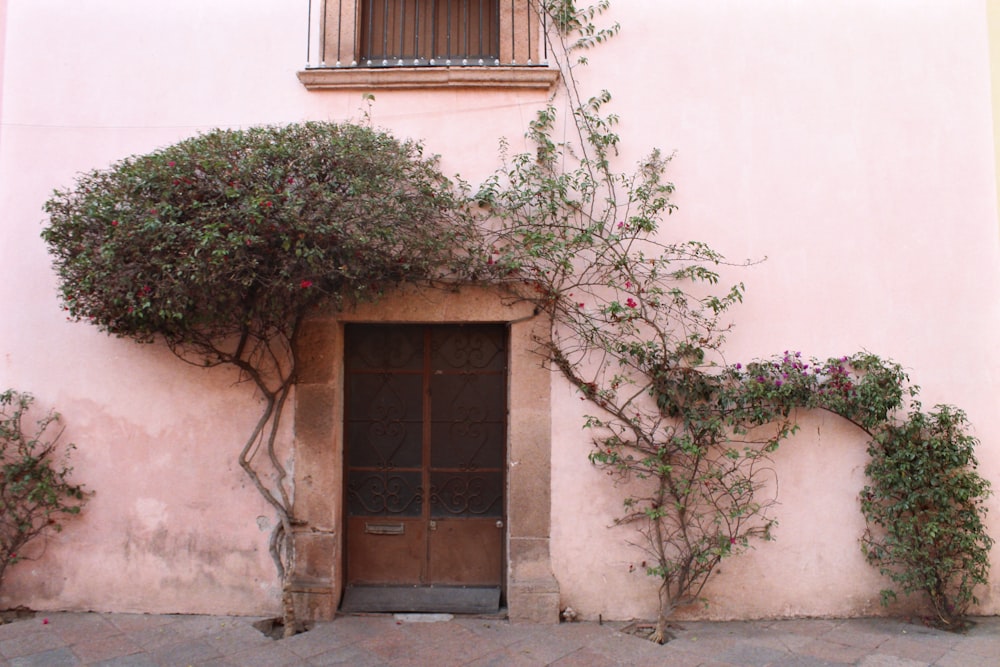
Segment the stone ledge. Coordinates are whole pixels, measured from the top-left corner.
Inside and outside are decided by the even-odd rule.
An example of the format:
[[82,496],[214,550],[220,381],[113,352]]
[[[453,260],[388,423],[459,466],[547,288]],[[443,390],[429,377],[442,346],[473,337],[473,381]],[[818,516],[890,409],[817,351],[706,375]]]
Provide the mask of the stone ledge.
[[559,70],[543,66],[523,67],[491,67],[464,66],[460,67],[422,67],[358,68],[319,68],[302,70],[297,73],[298,79],[308,90],[394,89],[485,88],[550,90],[559,79]]

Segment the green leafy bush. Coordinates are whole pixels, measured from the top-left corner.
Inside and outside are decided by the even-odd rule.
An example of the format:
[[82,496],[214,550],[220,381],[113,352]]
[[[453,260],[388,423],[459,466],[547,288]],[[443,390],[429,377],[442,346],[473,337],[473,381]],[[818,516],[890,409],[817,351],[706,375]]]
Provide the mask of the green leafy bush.
[[83,487],[70,482],[69,477],[72,470],[67,465],[68,452],[60,459],[57,449],[58,435],[48,440],[46,433],[59,419],[58,414],[50,412],[37,421],[33,433],[25,431],[24,420],[33,400],[31,395],[11,390],[0,393],[0,514],[0,583],[8,567],[24,559],[24,549],[31,542],[48,532],[62,530],[60,520],[79,513],[84,502]]
[[43,232],[60,279],[62,299],[71,317],[90,321],[113,334],[148,340],[159,334],[174,345],[200,343],[210,358],[215,352],[205,340],[237,335],[246,329],[286,331],[304,309],[319,302],[372,298],[401,281],[435,277],[462,265],[454,250],[467,244],[460,238],[472,228],[461,226],[451,184],[416,143],[399,141],[387,134],[352,124],[307,123],[235,131],[217,130],[80,176],[73,190],[57,191],[45,205],[51,223]]
[[[964,630],[969,606],[977,601],[973,589],[988,582],[989,554],[993,541],[987,534],[983,523],[984,503],[990,492],[990,484],[976,472],[977,462],[973,452],[978,442],[969,432],[965,413],[950,406],[938,406],[927,414],[916,409],[901,424],[889,424],[875,431],[868,448],[871,460],[865,469],[871,483],[862,490],[861,506],[869,526],[861,542],[867,559],[906,593],[923,592],[928,598],[936,625],[951,630]],[[884,590],[884,603],[896,596],[894,590]]]
[[[745,377],[753,388],[752,396],[758,405],[780,405],[828,410],[850,421],[867,433],[870,459],[865,471],[870,481],[859,495],[867,526],[861,541],[866,559],[906,594],[921,592],[926,595],[935,625],[959,631],[965,627],[969,606],[976,601],[973,589],[988,582],[990,548],[993,543],[982,521],[991,484],[978,474],[974,451],[979,442],[970,434],[966,414],[953,406],[942,405],[924,413],[917,399],[919,388],[910,384],[902,365],[865,352],[839,358],[802,360],[797,353],[785,353],[784,357],[748,364]],[[887,604],[897,596],[893,589],[882,590],[882,603]]]

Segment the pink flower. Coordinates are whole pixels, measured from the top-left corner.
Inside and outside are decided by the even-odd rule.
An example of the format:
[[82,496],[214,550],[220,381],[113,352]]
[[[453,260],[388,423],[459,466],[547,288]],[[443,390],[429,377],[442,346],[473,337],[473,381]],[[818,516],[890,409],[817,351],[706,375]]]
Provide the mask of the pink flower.
[[306,289],[312,286],[313,282],[307,279],[300,282],[300,286],[302,289]]
[[118,220],[114,220],[110,222],[112,226],[116,227],[119,225],[119,221]]
[[638,304],[635,300],[630,297],[626,300],[626,305],[631,308],[636,308]]
[[45,625],[49,624],[49,620],[48,618],[44,618],[42,622]]
[[176,162],[174,161],[169,161],[168,164],[169,167],[173,167],[176,166]]

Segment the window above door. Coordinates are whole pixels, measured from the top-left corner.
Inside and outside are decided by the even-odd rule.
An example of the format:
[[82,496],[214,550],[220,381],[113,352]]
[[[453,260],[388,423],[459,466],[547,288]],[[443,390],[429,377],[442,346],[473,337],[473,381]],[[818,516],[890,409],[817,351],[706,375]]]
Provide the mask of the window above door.
[[544,19],[534,8],[534,0],[309,0],[308,66],[297,75],[308,89],[397,88],[550,88],[558,78],[558,71],[548,66],[547,46],[543,37],[546,27]]

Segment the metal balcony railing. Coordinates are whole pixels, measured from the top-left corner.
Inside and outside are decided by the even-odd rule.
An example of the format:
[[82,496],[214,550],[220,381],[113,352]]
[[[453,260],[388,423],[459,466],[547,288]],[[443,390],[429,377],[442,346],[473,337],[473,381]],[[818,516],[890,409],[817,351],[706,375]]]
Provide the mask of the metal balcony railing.
[[535,10],[535,0],[309,0],[308,68],[470,66],[523,66],[548,65],[547,46],[543,37],[546,27],[543,15]]

